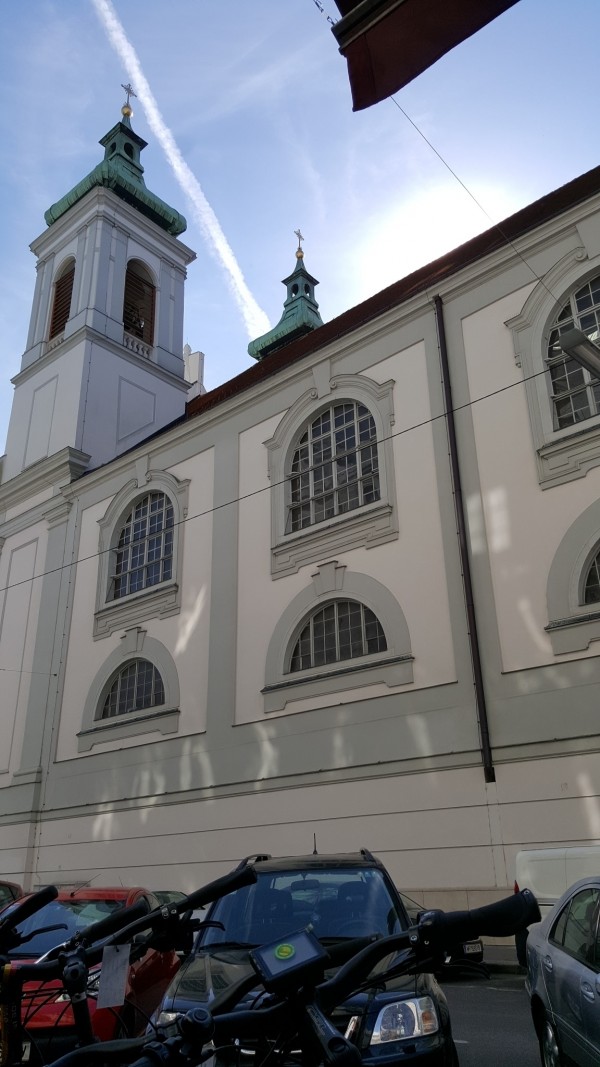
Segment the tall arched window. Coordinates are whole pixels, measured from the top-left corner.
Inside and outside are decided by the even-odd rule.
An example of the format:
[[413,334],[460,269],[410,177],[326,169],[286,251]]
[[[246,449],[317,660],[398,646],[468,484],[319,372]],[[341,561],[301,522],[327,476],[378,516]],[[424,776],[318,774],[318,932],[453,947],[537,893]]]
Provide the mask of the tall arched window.
[[132,260],[128,263],[125,280],[123,315],[123,324],[126,331],[151,346],[154,342],[155,287],[149,272],[143,264],[136,260]]
[[145,659],[135,659],[121,669],[112,683],[101,708],[99,718],[106,719],[136,711],[162,706],[165,702],[165,692],[162,678],[155,665]]
[[365,405],[355,400],[346,400],[339,403],[331,404],[314,419],[300,436],[292,456],[288,479],[289,493],[286,532],[293,532],[380,500],[379,464],[375,420]]
[[547,358],[552,386],[555,426],[559,429],[580,423],[600,413],[600,382],[574,360],[566,356],[560,346],[560,333],[577,326],[596,342],[600,335],[600,276],[597,276],[573,292],[553,322],[548,343]]
[[49,332],[49,340],[62,333],[69,318],[75,273],[75,261],[71,258],[63,266],[54,283],[54,293]]
[[334,600],[311,615],[304,625],[293,648],[290,661],[290,673],[386,651],[387,641],[381,624],[372,610],[357,601],[345,600]]
[[173,551],[174,517],[173,506],[168,496],[162,492],[151,492],[136,501],[119,531],[114,551],[113,569],[109,599],[117,599],[171,579],[173,574]]
[[590,563],[584,584],[583,604],[600,604],[600,551],[598,551]]

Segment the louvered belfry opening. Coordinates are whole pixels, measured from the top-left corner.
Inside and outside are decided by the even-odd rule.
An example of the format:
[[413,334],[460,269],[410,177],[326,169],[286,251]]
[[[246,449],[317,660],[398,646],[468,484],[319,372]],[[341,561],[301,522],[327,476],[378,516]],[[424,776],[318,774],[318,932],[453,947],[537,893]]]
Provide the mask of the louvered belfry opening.
[[54,298],[50,325],[49,338],[53,338],[62,332],[69,318],[75,271],[75,262],[71,261],[66,265],[54,285]]
[[125,330],[149,345],[153,344],[154,328],[155,288],[145,267],[139,262],[132,260],[128,265],[126,273],[124,297],[123,320]]

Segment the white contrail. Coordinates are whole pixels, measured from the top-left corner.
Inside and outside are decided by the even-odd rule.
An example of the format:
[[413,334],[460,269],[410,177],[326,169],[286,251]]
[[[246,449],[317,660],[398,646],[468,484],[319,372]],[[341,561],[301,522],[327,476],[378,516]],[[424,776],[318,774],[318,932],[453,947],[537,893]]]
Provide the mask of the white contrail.
[[128,39],[110,0],[92,0],[93,5],[112,45],[122,61],[128,76],[135,88],[150,127],[160,144],[180,186],[190,202],[193,216],[198,224],[212,254],[216,256],[225,273],[235,300],[241,313],[250,339],[254,339],[267,331],[270,326],[269,320],[250,292],[238,263],[213,210],[207,200],[197,179],[183,158],[171,132],[165,124],[141,67],[137,54]]

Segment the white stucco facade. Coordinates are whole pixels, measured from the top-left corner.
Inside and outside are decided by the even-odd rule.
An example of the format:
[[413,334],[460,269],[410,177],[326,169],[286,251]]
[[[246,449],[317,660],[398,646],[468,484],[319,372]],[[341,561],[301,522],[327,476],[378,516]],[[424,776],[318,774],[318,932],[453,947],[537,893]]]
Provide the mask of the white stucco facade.
[[[90,189],[33,246],[42,260],[0,486],[0,664],[4,677],[0,728],[0,875],[32,884],[89,880],[191,889],[252,853],[290,854],[313,851],[349,851],[365,846],[382,856],[400,886],[442,906],[482,902],[511,888],[519,847],[600,842],[598,697],[600,606],[582,592],[600,544],[600,413],[557,426],[546,360],[551,325],[570,295],[600,275],[600,175],[592,171],[560,198],[548,197],[511,219],[512,244],[489,233],[347,314],[278,350],[227,387],[186,402],[181,349],[184,277],[191,250],[109,191]],[[292,459],[316,420],[344,405],[373,419],[379,477],[378,493],[321,521],[290,527]],[[386,642],[333,660],[292,666],[293,649],[321,610],[349,603],[378,621]],[[160,542],[160,571],[145,570],[137,586],[119,586],[119,555],[139,504],[163,509],[172,539]],[[135,352],[124,328],[123,289],[130,258],[143,265],[155,305],[154,342]],[[66,255],[75,259],[75,296],[59,343],[47,338],[53,281]],[[109,693],[140,662],[152,670],[157,696],[130,705]],[[456,447],[455,468],[443,383],[451,384]],[[473,615],[466,609],[465,569],[472,584]],[[464,553],[456,507],[465,515]],[[141,406],[136,388],[155,399]]]

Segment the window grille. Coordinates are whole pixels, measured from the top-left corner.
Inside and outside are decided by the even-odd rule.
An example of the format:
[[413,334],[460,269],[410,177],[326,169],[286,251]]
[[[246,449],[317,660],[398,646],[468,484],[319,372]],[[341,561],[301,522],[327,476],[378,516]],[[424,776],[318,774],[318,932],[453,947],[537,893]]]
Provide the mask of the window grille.
[[600,382],[574,360],[566,356],[560,346],[560,333],[577,326],[594,341],[598,341],[600,334],[600,276],[587,283],[572,294],[561,310],[552,327],[548,347],[547,360],[551,377],[555,428],[560,429],[582,422],[600,413]]
[[293,649],[290,664],[290,673],[386,651],[387,643],[383,628],[374,613],[366,606],[356,601],[336,600],[312,614],[304,626]]
[[379,500],[380,496],[378,453],[375,422],[369,410],[358,401],[346,401],[329,407],[313,420],[300,439],[294,452],[288,477],[289,493],[289,505],[286,533],[294,532]]
[[584,586],[584,596],[583,600],[584,604],[600,603],[600,552],[598,552],[592,561],[588,570]]
[[168,497],[163,492],[152,492],[147,494],[134,505],[121,528],[114,554],[114,573],[112,579],[112,599],[116,599],[169,580],[173,573],[173,548],[174,518],[173,507]]
[[100,718],[106,719],[136,711],[163,705],[165,701],[164,686],[160,673],[152,663],[143,659],[138,659],[126,665],[119,673],[110,688],[103,705]]

